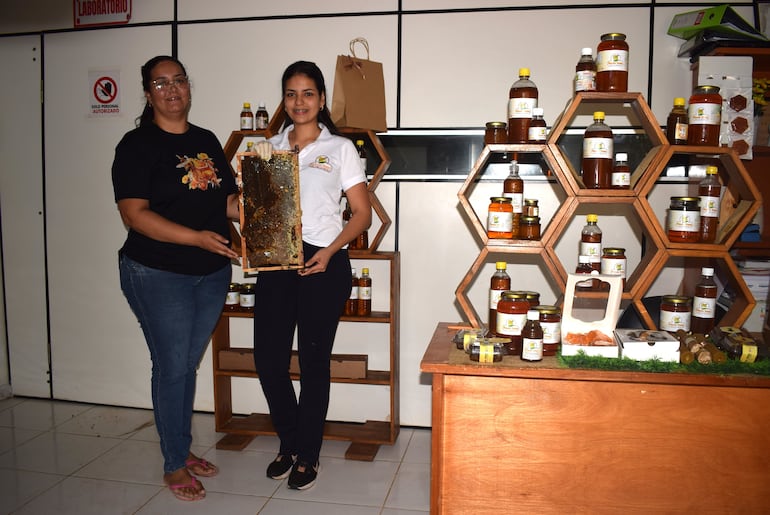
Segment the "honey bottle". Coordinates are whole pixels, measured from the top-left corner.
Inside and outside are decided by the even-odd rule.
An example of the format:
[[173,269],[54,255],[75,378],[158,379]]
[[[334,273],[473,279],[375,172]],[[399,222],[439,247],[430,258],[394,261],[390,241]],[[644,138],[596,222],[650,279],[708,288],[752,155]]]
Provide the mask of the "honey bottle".
[[269,122],[269,116],[265,106],[265,102],[260,102],[255,116],[255,128],[259,130],[267,129]]
[[539,311],[532,309],[527,312],[526,321],[521,333],[522,338],[521,359],[525,361],[541,361],[543,357],[543,331],[539,321],[540,315]]
[[592,269],[599,273],[601,272],[601,253],[602,232],[598,225],[598,216],[595,214],[588,214],[586,217],[586,223],[581,232],[581,240],[579,246],[579,256],[588,256]]
[[717,285],[713,278],[714,274],[714,269],[709,267],[703,267],[701,271],[701,276],[700,280],[695,287],[695,294],[693,299],[691,323],[690,329],[694,333],[708,334],[714,328],[715,324],[716,301],[717,295]]
[[628,162],[628,158],[626,153],[617,153],[615,156],[615,163],[612,170],[611,177],[611,183],[610,187],[613,189],[630,189],[630,183],[631,171]]
[[516,160],[512,160],[509,169],[509,175],[504,179],[503,186],[503,196],[511,199],[512,213],[512,238],[519,238],[519,233],[521,217],[523,212],[523,193],[524,185],[523,180],[518,173],[518,164]]
[[516,144],[521,143],[527,143],[529,138],[529,127],[533,113],[533,109],[537,106],[538,98],[538,91],[537,87],[530,79],[530,70],[527,68],[519,68],[519,79],[513,83],[509,91],[508,114],[508,142]]
[[507,271],[507,263],[504,261],[496,262],[496,270],[491,278],[489,296],[489,315],[488,326],[491,331],[495,330],[497,326],[497,305],[503,291],[510,290],[511,284],[511,279]]
[[356,314],[357,310],[358,295],[359,289],[359,279],[356,274],[356,268],[351,268],[352,279],[351,290],[348,300],[346,302],[344,309],[344,315],[352,316]]
[[581,48],[581,56],[576,66],[576,71],[574,79],[574,92],[589,91],[596,91],[596,65],[592,55],[592,47]]
[[361,275],[358,281],[358,298],[356,306],[356,316],[371,316],[372,283],[372,279],[369,275],[369,268],[362,268]]
[[719,220],[721,185],[718,174],[718,170],[716,166],[710,165],[706,167],[706,177],[699,183],[698,192],[700,202],[700,242],[707,243],[713,243],[716,237]]
[[547,137],[547,125],[543,118],[544,112],[543,108],[535,107],[533,110],[533,115],[528,131],[529,143],[536,144],[545,144]]
[[240,116],[240,130],[254,130],[254,115],[251,109],[251,104],[248,102],[244,102]]
[[673,106],[667,118],[666,131],[666,137],[670,145],[686,145],[688,138],[688,115],[685,107],[685,99],[682,97],[676,97],[673,102]]
[[367,171],[367,155],[364,144],[364,140],[358,139],[355,143],[357,152],[363,168],[365,174]]
[[609,188],[611,179],[611,173],[613,165],[613,136],[612,129],[604,123],[605,113],[601,111],[596,111],[593,116],[595,122],[587,127],[584,134],[582,157],[582,178],[585,188],[593,189],[602,188]]

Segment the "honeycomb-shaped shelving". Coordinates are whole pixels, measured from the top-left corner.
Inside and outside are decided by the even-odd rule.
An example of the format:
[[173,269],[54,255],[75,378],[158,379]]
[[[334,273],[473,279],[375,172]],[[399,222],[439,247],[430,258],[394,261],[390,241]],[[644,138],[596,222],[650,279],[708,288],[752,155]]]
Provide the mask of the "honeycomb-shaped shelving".
[[[590,120],[594,111],[601,110],[605,112],[608,118],[620,115],[628,120],[629,125],[642,127],[651,147],[631,173],[631,189],[600,189],[601,195],[607,197],[636,196],[644,182],[646,170],[656,162],[662,149],[668,144],[665,136],[641,93],[618,93],[582,92],[576,94],[555,122],[549,134],[547,142],[559,164],[559,169],[563,174],[561,181],[579,196],[597,196],[597,189],[585,189],[581,176],[580,162],[572,162],[567,158],[563,144],[564,133],[573,123],[577,116],[585,116]],[[616,148],[616,152],[623,150]]]
[[[463,278],[456,291],[456,298],[465,316],[474,327],[479,327],[482,321],[468,298],[467,292],[491,254],[508,254],[519,253],[542,256],[542,267],[548,280],[563,289],[568,275],[555,248],[579,214],[605,209],[611,212],[624,211],[638,224],[643,242],[638,263],[628,271],[623,300],[638,311],[643,323],[649,328],[656,328],[658,321],[651,318],[642,301],[665,269],[679,262],[686,263],[684,271],[685,278],[664,287],[671,293],[694,294],[690,290],[695,283],[701,266],[712,266],[717,269],[720,280],[734,291],[735,295],[720,324],[740,325],[748,318],[754,305],[754,300],[728,251],[759,208],[760,194],[739,159],[730,148],[670,146],[660,126],[640,93],[579,93],[570,102],[554,124],[545,145],[486,145],[458,193],[461,208],[483,246],[479,255]],[[477,214],[481,209],[479,203],[474,210],[470,197],[481,171],[493,152],[517,152],[538,153],[566,196],[549,221],[542,220],[545,227],[540,241],[512,240],[492,240],[487,237],[485,226]],[[654,208],[649,198],[659,186],[658,181],[674,156],[690,156],[693,161],[719,164],[723,195],[717,241],[713,244],[681,244],[669,241],[664,226],[666,209]],[[586,189],[580,176],[580,164],[567,158],[563,138],[578,116],[590,115],[597,110],[605,111],[609,117],[625,116],[631,126],[642,127],[648,144],[646,152],[632,172],[630,190]],[[605,235],[603,245],[614,247]],[[696,196],[697,190],[687,196]]]

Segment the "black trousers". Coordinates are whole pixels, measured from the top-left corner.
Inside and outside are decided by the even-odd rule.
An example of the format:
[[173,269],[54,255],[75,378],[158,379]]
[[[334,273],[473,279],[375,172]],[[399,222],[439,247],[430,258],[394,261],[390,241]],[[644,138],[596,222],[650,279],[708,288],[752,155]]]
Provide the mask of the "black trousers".
[[[330,357],[339,320],[351,290],[351,268],[347,250],[340,250],[330,260],[325,272],[303,277],[293,270],[259,272],[256,283],[256,299],[254,311],[254,357],[262,388],[268,404],[273,425],[280,439],[280,453],[297,455],[298,459],[314,465],[318,460],[323,439],[324,426],[329,403],[330,381]],[[300,391],[298,399],[288,372],[295,328],[297,335],[300,370]],[[303,243],[304,254],[307,260],[317,251],[318,247]]]

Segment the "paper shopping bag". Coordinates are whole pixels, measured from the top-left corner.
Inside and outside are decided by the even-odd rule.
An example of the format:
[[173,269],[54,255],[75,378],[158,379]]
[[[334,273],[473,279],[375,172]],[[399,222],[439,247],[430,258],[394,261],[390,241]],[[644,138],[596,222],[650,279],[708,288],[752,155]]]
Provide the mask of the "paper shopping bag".
[[[373,130],[381,132],[387,130],[385,103],[384,81],[382,63],[369,60],[369,51],[368,42],[363,38],[355,38],[350,43],[351,55],[338,55],[336,65],[331,114],[333,122],[339,127],[348,127]],[[366,59],[360,58],[355,55],[355,43],[361,43],[366,51]]]

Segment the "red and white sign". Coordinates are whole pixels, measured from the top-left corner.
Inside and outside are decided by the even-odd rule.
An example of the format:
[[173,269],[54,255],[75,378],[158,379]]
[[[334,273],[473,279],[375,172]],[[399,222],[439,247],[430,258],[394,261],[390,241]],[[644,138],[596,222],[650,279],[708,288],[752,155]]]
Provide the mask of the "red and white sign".
[[132,0],[73,0],[73,8],[74,24],[75,28],[82,27],[102,26],[109,25],[126,24],[131,20]]
[[120,115],[120,74],[119,70],[89,70],[89,115],[93,117],[114,116]]

